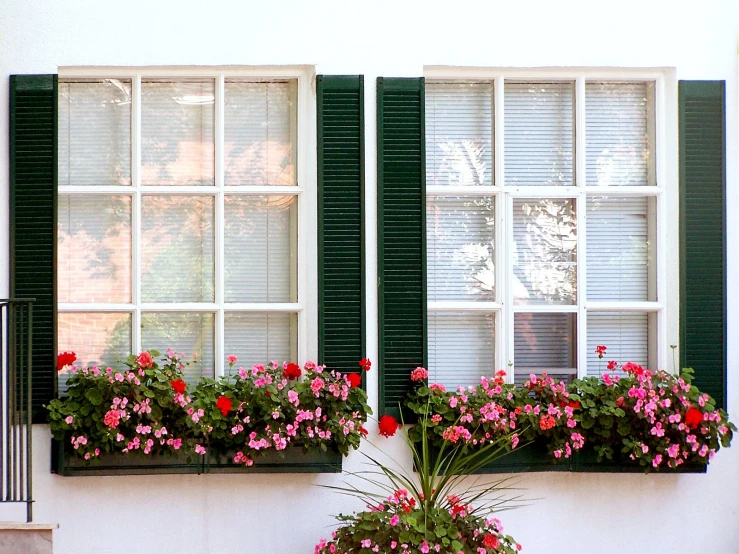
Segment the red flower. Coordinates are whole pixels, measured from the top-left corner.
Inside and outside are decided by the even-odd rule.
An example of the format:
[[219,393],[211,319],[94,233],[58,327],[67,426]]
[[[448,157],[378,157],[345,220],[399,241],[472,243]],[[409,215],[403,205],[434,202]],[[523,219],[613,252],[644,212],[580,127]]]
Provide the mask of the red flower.
[[499,544],[500,544],[498,539],[494,534],[489,533],[484,536],[483,540],[483,544],[486,548],[490,549],[494,549],[498,548]]
[[685,415],[685,424],[689,426],[692,429],[696,429],[702,423],[703,419],[703,415],[701,411],[695,408],[691,407],[687,411]]
[[366,437],[368,434],[368,433],[367,429],[362,426],[360,426],[358,430],[360,434],[361,434]]
[[550,414],[545,414],[540,418],[539,425],[542,430],[547,430],[552,428],[556,425],[556,420]]
[[359,366],[365,371],[369,371],[371,367],[371,362],[368,358],[364,358],[358,362]]
[[291,362],[286,365],[283,372],[283,377],[287,379],[292,380],[299,378],[303,374],[299,365]]
[[224,417],[228,415],[228,414],[232,409],[232,402],[230,398],[226,396],[220,396],[216,402],[216,406],[221,412]]
[[361,386],[362,379],[360,375],[357,373],[349,373],[346,377],[351,387],[354,388]]
[[180,378],[178,378],[178,379],[170,381],[171,386],[173,390],[177,393],[182,394],[184,394],[186,389],[186,383]]
[[399,423],[394,417],[389,415],[385,415],[380,418],[379,423],[379,433],[385,437],[389,437],[394,435],[399,427]]
[[617,369],[618,365],[618,363],[614,360],[612,360],[607,363],[607,369],[609,370],[613,370]]
[[580,408],[580,403],[576,401],[571,401],[566,405],[569,407],[575,409]]
[[600,345],[596,346],[595,352],[598,356],[599,359],[602,359],[603,355],[606,353],[607,347],[604,345]]
[[62,352],[58,354],[58,370],[61,371],[65,367],[72,364],[77,360],[75,352]]
[[142,368],[153,368],[153,358],[149,353],[145,351],[140,353],[136,358],[136,363]]

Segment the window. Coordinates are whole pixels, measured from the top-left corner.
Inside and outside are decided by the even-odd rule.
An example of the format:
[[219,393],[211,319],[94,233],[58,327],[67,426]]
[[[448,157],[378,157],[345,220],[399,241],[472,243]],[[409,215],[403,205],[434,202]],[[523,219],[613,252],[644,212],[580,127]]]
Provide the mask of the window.
[[187,367],[187,379],[220,375],[228,369],[224,356],[235,353],[241,365],[307,358],[309,309],[314,293],[306,287],[308,266],[305,244],[315,244],[315,231],[306,224],[305,214],[313,212],[305,193],[308,165],[299,146],[298,130],[310,128],[303,98],[309,93],[307,76],[282,72],[271,77],[248,72],[196,74],[147,70],[114,75],[62,75],[59,80],[58,139],[58,349],[76,351],[79,365],[113,365],[132,351],[172,348],[189,356],[197,352],[199,364]]
[[[428,356],[431,380],[450,386],[478,384],[480,375],[489,375],[497,368],[513,368],[509,378],[521,383],[531,373],[547,373],[560,379],[599,374],[611,359],[667,369],[668,327],[671,341],[676,343],[677,285],[668,281],[678,266],[666,268],[666,250],[674,248],[677,231],[673,204],[678,188],[660,169],[669,149],[659,142],[662,80],[659,75],[625,79],[621,76],[572,75],[538,78],[518,72],[489,79],[427,78],[425,87]],[[608,346],[606,358],[600,361],[594,351],[601,343]]]

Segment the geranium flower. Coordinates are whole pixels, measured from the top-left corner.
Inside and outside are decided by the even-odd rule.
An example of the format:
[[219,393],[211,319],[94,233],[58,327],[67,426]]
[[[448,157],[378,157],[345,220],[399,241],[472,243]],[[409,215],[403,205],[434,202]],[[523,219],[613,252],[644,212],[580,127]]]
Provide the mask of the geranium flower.
[[397,431],[399,427],[399,423],[393,416],[389,415],[385,415],[380,418],[379,423],[379,432],[382,436],[389,437],[393,436]]
[[180,394],[184,394],[186,389],[186,383],[180,378],[178,378],[178,379],[170,381],[170,384],[172,388],[175,392]]
[[602,359],[604,354],[606,353],[607,347],[604,345],[600,345],[596,346],[595,352],[598,356],[599,359]]
[[685,415],[685,424],[692,429],[696,429],[702,423],[703,419],[703,415],[701,411],[692,407],[688,409]]
[[224,417],[228,416],[228,414],[232,409],[232,402],[230,398],[226,396],[220,396],[216,402],[216,406],[221,412]]
[[368,358],[364,358],[359,361],[358,365],[365,371],[369,371],[371,367],[371,362]]
[[428,378],[429,373],[424,367],[418,367],[411,372],[411,380],[415,382],[423,381]]
[[291,362],[285,365],[283,373],[283,377],[287,379],[292,380],[299,378],[303,374],[299,365]]
[[62,352],[58,354],[58,370],[61,371],[65,367],[73,364],[77,360],[75,352]]
[[144,351],[137,356],[135,360],[137,365],[141,366],[140,367],[148,369],[153,367],[153,359],[149,352]]
[[500,544],[499,540],[494,534],[489,533],[484,536],[483,540],[483,544],[486,548],[491,549],[497,549]]
[[346,377],[351,387],[354,388],[359,387],[361,384],[362,379],[360,375],[357,373],[349,373]]

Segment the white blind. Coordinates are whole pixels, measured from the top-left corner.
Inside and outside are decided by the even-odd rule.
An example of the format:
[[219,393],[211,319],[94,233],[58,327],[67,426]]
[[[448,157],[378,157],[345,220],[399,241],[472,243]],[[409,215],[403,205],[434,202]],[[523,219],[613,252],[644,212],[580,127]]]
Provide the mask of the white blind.
[[532,373],[545,373],[565,379],[568,375],[576,373],[576,314],[568,313],[533,313],[527,312],[514,314],[514,376],[519,377],[525,377]]
[[163,196],[143,195],[141,202],[141,293],[143,302],[214,302],[214,200],[212,196]]
[[478,384],[481,375],[492,377],[495,372],[494,365],[495,356],[494,315],[476,312],[428,312],[428,343],[429,381],[441,383],[453,389],[458,385],[469,386]]
[[296,185],[295,143],[297,130],[294,106],[296,90],[296,82],[241,82],[227,80],[225,84],[225,137],[224,148],[226,185]]
[[297,315],[290,313],[225,313],[225,356],[232,354],[237,355],[238,361],[233,368],[243,367],[250,368],[256,364],[266,364],[270,361],[277,361],[281,363],[287,361],[297,362],[297,347],[295,339],[297,335]]
[[131,82],[124,80],[106,80],[95,82],[59,82],[58,116],[58,185],[131,185]]
[[[648,368],[649,355],[648,348],[648,314],[636,312],[604,313],[596,313],[588,312],[587,317],[587,332],[588,336],[587,345],[588,354],[587,361],[587,374],[592,377],[606,372],[606,365],[609,360],[614,360],[620,363],[633,362]],[[598,359],[595,349],[601,344],[608,348],[602,360]]]
[[586,168],[588,185],[649,185],[649,174],[651,165],[649,143],[651,127],[650,117],[654,113],[650,106],[647,83],[586,83]]
[[141,130],[141,181],[143,185],[214,185],[214,84],[213,80],[189,82],[142,81]]
[[649,214],[647,197],[604,198],[603,197],[588,198],[586,222],[587,232],[587,300],[606,301],[638,301],[657,300],[649,295],[650,264],[654,264],[653,254],[649,238],[649,226],[654,224],[654,217]]
[[576,218],[573,199],[513,199],[513,280],[511,284],[515,304],[574,304],[576,300],[576,255],[577,241]]
[[295,196],[237,196],[227,195],[225,201],[225,240],[224,244],[225,297],[228,302],[297,302],[297,202]]
[[508,185],[571,185],[573,181],[574,117],[574,87],[572,82],[556,83],[533,83],[505,82],[504,104],[505,148],[505,179]]
[[197,354],[197,363],[186,366],[184,372],[186,381],[194,384],[201,376],[214,377],[214,315],[210,313],[149,313],[143,312],[141,316],[142,329],[141,334],[142,345],[144,350],[156,349],[163,355],[168,347],[185,355],[188,359],[192,359],[193,354]]
[[125,303],[131,302],[131,272],[132,252],[131,229],[131,196],[92,195],[88,196],[68,195],[59,195],[58,201],[57,266],[58,302],[102,302]]
[[428,276],[427,295],[429,301],[446,300],[475,300],[492,301],[494,285],[494,210],[492,197],[428,197],[427,202],[427,272]]
[[493,185],[493,83],[436,83],[428,82],[425,91],[426,159],[427,185]]

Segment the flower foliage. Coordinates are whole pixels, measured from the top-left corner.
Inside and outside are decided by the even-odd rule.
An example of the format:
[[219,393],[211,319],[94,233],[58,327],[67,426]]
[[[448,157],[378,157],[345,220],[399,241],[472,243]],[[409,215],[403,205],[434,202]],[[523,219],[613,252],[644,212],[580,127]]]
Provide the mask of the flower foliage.
[[[433,440],[462,444],[465,451],[472,451],[511,432],[510,449],[516,448],[519,443],[537,442],[545,445],[554,458],[567,458],[587,444],[595,450],[599,460],[624,457],[644,467],[646,471],[664,468],[675,468],[685,463],[707,464],[721,446],[728,447],[736,427],[729,421],[726,412],[716,408],[714,400],[691,384],[692,370],[684,370],[680,377],[662,371],[651,372],[636,364],[609,362],[609,370],[620,372],[578,379],[569,384],[545,376],[531,375],[522,387],[504,382],[505,372],[499,371],[493,379],[481,378],[480,386],[448,392],[440,385],[426,385],[422,380],[406,401],[410,409],[423,417],[410,434],[419,441],[422,425]],[[418,368],[410,376],[417,381]]]
[[66,394],[47,405],[53,437],[67,443],[69,450],[89,460],[103,453],[126,453],[137,451],[148,455],[181,453],[231,458],[235,463],[251,466],[258,456],[271,449],[281,451],[293,443],[325,451],[332,449],[346,455],[351,448],[357,448],[364,431],[362,426],[370,412],[363,389],[351,386],[348,376],[308,362],[302,368],[294,363],[257,365],[250,369],[234,369],[235,355],[228,358],[231,375],[216,380],[204,378],[189,392],[182,372],[188,363],[170,349],[158,364],[156,360],[160,355],[156,350],[128,357],[126,371],[94,367],[78,369],[73,367]]

